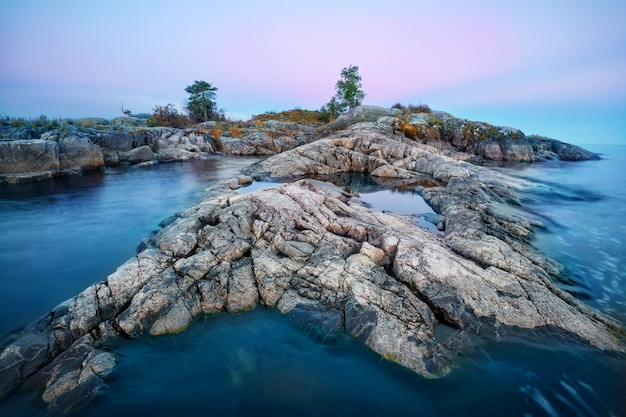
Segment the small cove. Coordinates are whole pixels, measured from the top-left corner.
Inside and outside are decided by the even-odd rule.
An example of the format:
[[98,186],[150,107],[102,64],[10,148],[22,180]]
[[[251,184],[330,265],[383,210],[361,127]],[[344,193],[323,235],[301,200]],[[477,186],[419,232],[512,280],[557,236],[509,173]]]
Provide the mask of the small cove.
[[[626,366],[624,359],[596,352],[564,348],[540,348],[522,343],[484,343],[459,358],[459,366],[447,377],[429,381],[379,357],[347,336],[324,342],[272,309],[258,308],[252,311],[235,314],[218,314],[200,318],[184,333],[122,342],[115,349],[119,364],[109,381],[109,391],[75,415],[87,416],[134,415],[246,415],[255,414],[324,416],[331,415],[429,415],[448,416],[471,415],[618,415],[626,404],[624,385]],[[132,255],[140,241],[156,229],[162,220],[197,202],[203,195],[202,190],[221,178],[228,178],[249,162],[243,159],[218,159],[184,164],[166,164],[147,168],[125,167],[97,174],[17,188],[3,188],[0,197],[0,261],[3,288],[1,333],[4,337],[97,280],[101,280]],[[418,195],[363,187],[357,189],[362,200],[377,209],[412,215],[429,212]],[[32,401],[33,393],[21,392],[0,403],[0,415],[44,415],[39,403]],[[554,243],[562,232],[578,236],[578,241],[588,241],[560,218],[560,228],[550,228],[536,239],[571,269],[579,268]],[[617,275],[608,273],[617,288],[623,288],[624,278],[618,267]],[[586,220],[592,224],[605,209],[595,208]],[[606,292],[619,310],[621,292]],[[533,208],[546,217],[545,200]],[[581,273],[594,272],[594,264],[588,261]],[[245,192],[265,185],[254,182]],[[549,167],[537,166],[538,176]],[[625,259],[614,252],[622,266]]]

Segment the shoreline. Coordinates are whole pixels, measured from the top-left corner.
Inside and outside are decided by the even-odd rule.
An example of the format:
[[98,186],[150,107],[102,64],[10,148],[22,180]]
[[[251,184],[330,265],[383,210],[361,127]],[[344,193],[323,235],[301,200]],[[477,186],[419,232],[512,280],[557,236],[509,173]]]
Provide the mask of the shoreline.
[[[170,224],[149,239],[140,252],[103,281],[91,286],[30,326],[2,355],[0,370],[7,378],[2,392],[7,395],[27,378],[36,384],[45,383],[44,399],[52,409],[66,406],[88,383],[95,395],[115,366],[115,358],[106,350],[107,340],[183,331],[197,315],[220,311],[238,312],[263,304],[329,332],[346,332],[381,355],[429,378],[446,374],[455,364],[455,356],[472,344],[473,337],[551,339],[558,333],[564,343],[623,352],[622,326],[555,287],[550,278],[560,276],[560,265],[531,249],[528,240],[534,223],[514,213],[505,213],[497,207],[514,203],[519,198],[504,176],[485,168],[454,159],[432,146],[411,142],[367,121],[256,163],[241,175],[211,188],[211,196],[183,212]],[[442,236],[435,236],[408,222],[404,216],[374,212],[351,194],[334,185],[314,180],[298,180],[242,195],[236,191],[256,180],[350,171],[365,172],[374,177],[411,182],[427,173],[440,184],[420,191],[442,219]],[[75,372],[76,358],[92,365],[83,385],[66,384]],[[435,338],[437,323],[456,330],[444,343]],[[33,353],[24,357],[24,348]]]

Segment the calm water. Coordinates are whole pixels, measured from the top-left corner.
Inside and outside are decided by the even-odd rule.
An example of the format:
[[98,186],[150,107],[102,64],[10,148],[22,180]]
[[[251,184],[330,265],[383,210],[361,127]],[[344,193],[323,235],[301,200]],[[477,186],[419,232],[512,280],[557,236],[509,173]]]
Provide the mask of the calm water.
[[[76,415],[94,416],[243,415],[365,416],[374,415],[448,416],[485,415],[540,416],[626,416],[626,360],[603,354],[559,348],[539,348],[517,343],[485,343],[462,357],[460,365],[447,377],[429,381],[386,361],[346,336],[325,342],[299,328],[275,310],[260,308],[246,313],[211,315],[198,320],[185,333],[123,342],[116,349],[118,366],[108,382],[108,391]],[[240,159],[213,159],[194,163],[160,165],[149,168],[121,168],[94,175],[47,183],[0,188],[0,334],[3,338],[92,283],[103,279],[133,254],[141,240],[159,227],[159,222],[202,198],[202,190],[219,177],[229,177],[248,161]],[[626,163],[626,154],[615,148],[601,161],[536,165],[506,171],[541,182],[527,193],[524,205],[543,221],[547,228],[536,234],[534,244],[566,265],[573,281],[568,284],[587,297],[589,303],[624,320],[625,301],[626,189],[621,173]],[[431,212],[418,196],[364,189],[360,198],[380,209],[419,214]],[[30,416],[44,414],[33,393],[20,391],[0,404],[0,415]]]

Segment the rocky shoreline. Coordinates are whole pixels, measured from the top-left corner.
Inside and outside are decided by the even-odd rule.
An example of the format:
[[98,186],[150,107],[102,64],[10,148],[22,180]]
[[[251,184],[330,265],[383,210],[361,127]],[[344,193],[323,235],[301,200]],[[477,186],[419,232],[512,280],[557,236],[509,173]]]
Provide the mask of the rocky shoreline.
[[[501,129],[503,137],[489,139],[495,146],[477,146],[473,140],[455,143],[439,130],[424,124],[424,135],[400,129],[392,110],[363,108],[345,116],[316,136],[311,132],[250,167],[242,175],[209,188],[207,199],[180,213],[158,233],[144,241],[138,253],[103,281],[96,283],[28,326],[0,355],[0,399],[23,385],[39,388],[51,411],[62,412],[90,400],[101,391],[115,366],[115,340],[184,331],[197,315],[252,309],[259,304],[275,308],[303,325],[313,326],[326,334],[345,331],[384,357],[429,378],[442,376],[463,362],[458,357],[481,336],[496,340],[518,338],[541,344],[556,344],[625,353],[623,326],[560,289],[561,265],[534,250],[529,242],[534,228],[541,225],[525,214],[518,192],[531,184],[511,178],[475,163],[524,156],[533,160],[557,158],[561,155],[593,158],[593,154],[559,142],[534,142],[510,129]],[[346,188],[322,180],[327,176],[352,172],[364,173],[380,184],[413,184],[439,216],[439,234],[421,228],[412,217],[374,211]],[[245,187],[255,180],[282,180],[274,186],[248,193]],[[510,143],[521,139],[515,148]]]
[[[0,183],[19,183],[48,180],[59,176],[78,175],[91,170],[99,170],[124,163],[149,165],[160,162],[186,161],[199,158],[204,154],[249,155],[271,155],[289,150],[362,122],[374,122],[403,136],[411,141],[432,146],[442,153],[480,164],[492,161],[536,161],[553,159],[572,160],[593,159],[597,156],[580,148],[556,140],[526,135],[517,129],[493,126],[486,123],[459,119],[445,112],[405,114],[398,109],[389,109],[373,106],[360,106],[324,127],[272,120],[244,123],[235,129],[222,122],[205,122],[188,129],[139,126],[134,118],[121,118],[114,123],[83,126],[79,123],[44,131],[28,129],[0,129]],[[107,122],[102,119],[88,119],[88,123]]]

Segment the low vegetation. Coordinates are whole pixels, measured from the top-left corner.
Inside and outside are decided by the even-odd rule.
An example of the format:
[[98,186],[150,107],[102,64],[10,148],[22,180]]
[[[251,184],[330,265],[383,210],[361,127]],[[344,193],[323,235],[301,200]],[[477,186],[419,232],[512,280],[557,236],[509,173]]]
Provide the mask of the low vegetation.
[[283,122],[288,122],[300,124],[322,125],[328,122],[324,120],[323,113],[320,111],[296,109],[279,112],[270,111],[262,114],[253,116],[251,119],[251,123],[262,123],[271,120],[275,120]]
[[406,114],[428,113],[432,113],[432,111],[428,105],[420,103],[419,105],[409,104],[406,106],[398,102],[391,107],[393,108],[400,109]]
[[0,123],[4,129],[4,127],[11,127],[18,128],[22,127],[37,128],[47,129],[48,130],[56,128],[62,123],[68,122],[60,119],[49,119],[46,115],[41,115],[40,117],[28,119],[23,117],[16,117],[4,116],[0,119]]
[[178,112],[173,104],[170,103],[165,106],[155,106],[153,109],[153,114],[147,119],[147,126],[152,127],[159,126],[163,127],[186,128],[192,126],[193,124],[192,120],[187,116]]

